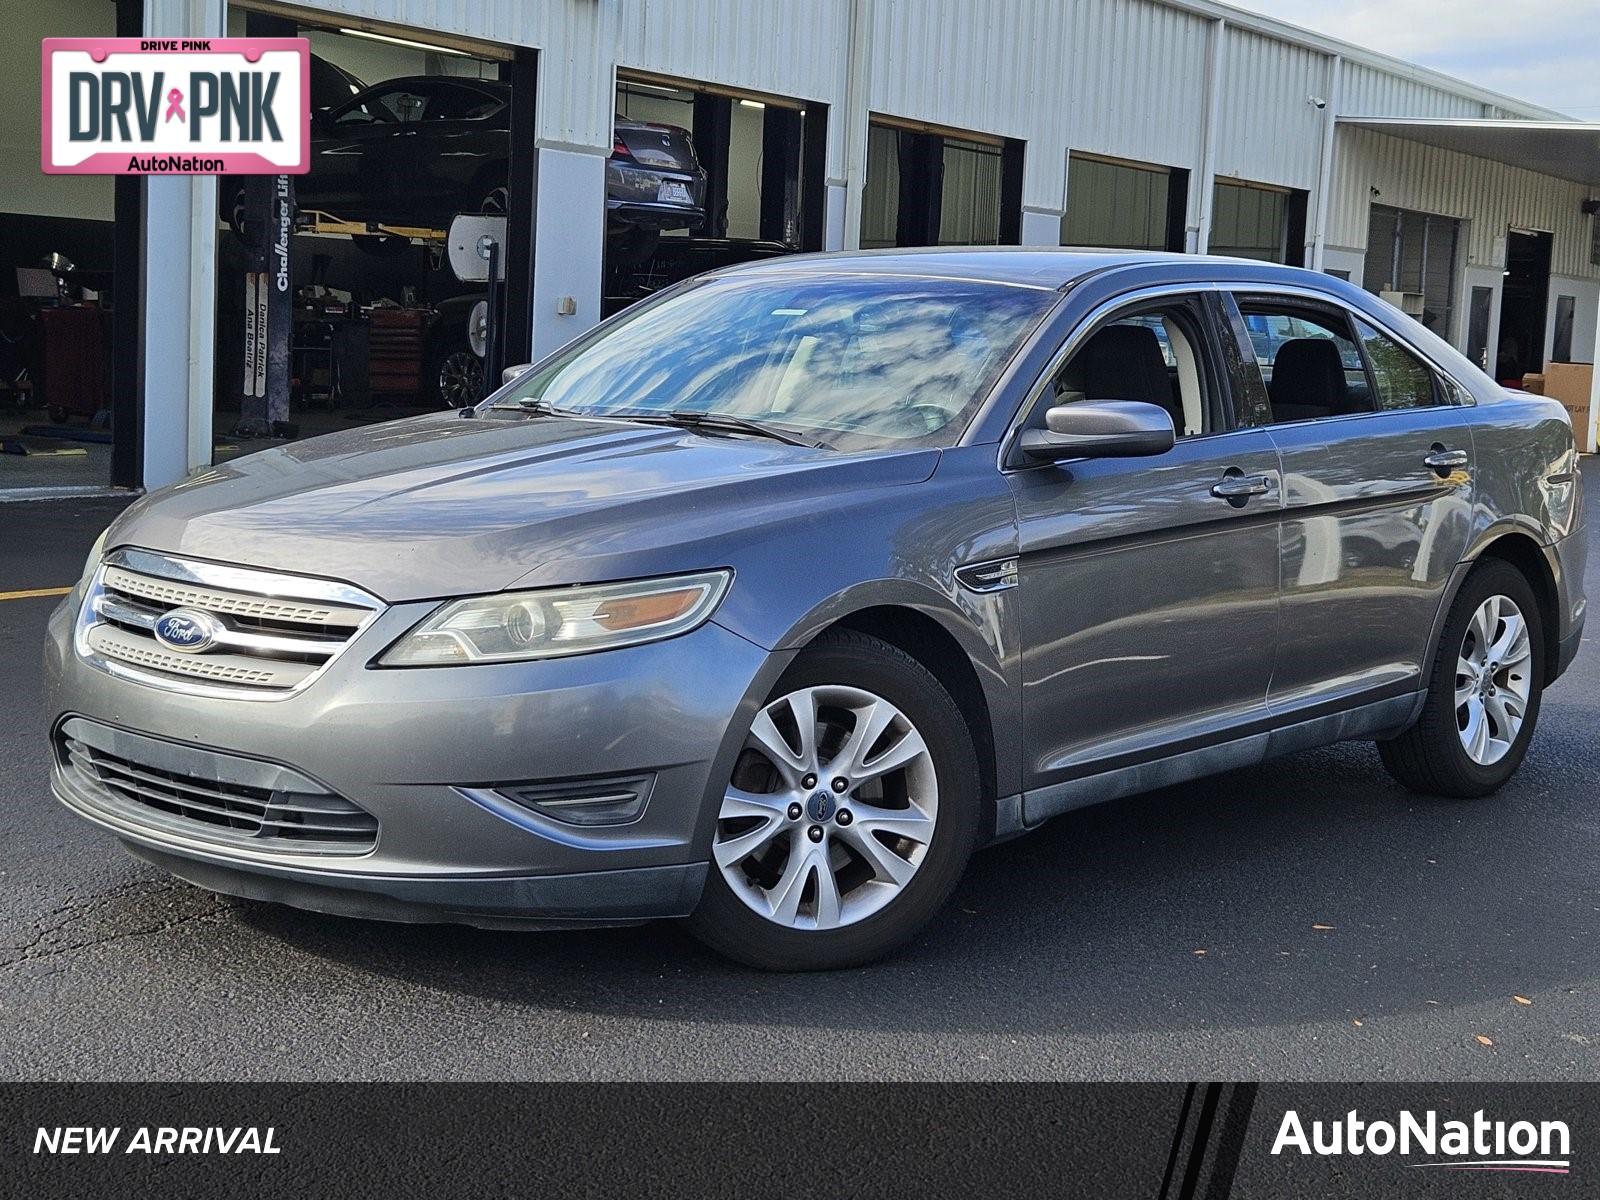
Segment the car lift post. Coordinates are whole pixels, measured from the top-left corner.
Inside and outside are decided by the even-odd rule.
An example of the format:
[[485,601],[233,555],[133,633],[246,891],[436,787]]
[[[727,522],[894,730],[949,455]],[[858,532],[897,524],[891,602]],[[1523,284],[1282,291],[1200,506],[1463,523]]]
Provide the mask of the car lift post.
[[478,254],[487,261],[487,308],[485,350],[483,365],[483,395],[487,396],[499,388],[499,309],[501,249],[499,241],[485,233],[477,241]]
[[240,393],[240,419],[234,433],[240,437],[293,436],[289,420],[293,283],[292,260],[295,212],[293,180],[289,175],[247,177],[242,183],[240,225],[248,258],[244,280],[244,367]]

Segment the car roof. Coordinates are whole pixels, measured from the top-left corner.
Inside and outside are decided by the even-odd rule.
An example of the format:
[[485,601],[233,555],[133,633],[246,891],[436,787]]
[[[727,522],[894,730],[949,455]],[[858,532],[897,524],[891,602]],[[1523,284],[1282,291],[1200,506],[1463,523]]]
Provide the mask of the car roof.
[[[1092,274],[1141,266],[1179,267],[1186,278],[1202,281],[1213,276],[1238,281],[1246,277],[1264,282],[1305,283],[1309,279],[1324,287],[1335,281],[1320,273],[1249,259],[1161,252],[1062,247],[983,246],[962,247],[904,248],[794,255],[726,268],[717,274],[792,273],[898,275],[977,280],[1061,290]],[[1229,267],[1225,273],[1213,272],[1212,267]]]

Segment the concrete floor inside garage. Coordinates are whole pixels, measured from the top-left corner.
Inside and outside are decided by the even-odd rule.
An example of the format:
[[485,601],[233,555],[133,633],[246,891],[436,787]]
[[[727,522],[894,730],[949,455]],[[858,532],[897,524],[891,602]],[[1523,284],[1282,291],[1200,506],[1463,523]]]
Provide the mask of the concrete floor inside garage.
[[[36,661],[52,598],[0,599],[0,656],[11,701],[0,737],[0,793],[8,818],[0,861],[0,1079],[974,1079],[1550,1080],[1594,1078],[1600,1033],[1600,900],[1594,879],[1600,827],[1593,800],[1600,775],[1600,658],[1591,644],[1546,700],[1537,741],[1522,771],[1499,797],[1468,803],[1419,799],[1390,782],[1370,745],[1337,746],[1073,814],[977,857],[953,902],[905,953],[877,967],[825,975],[756,975],[715,958],[672,925],[592,933],[515,934],[364,923],[219,898],[163,876],[60,808],[49,796]],[[68,585],[120,501],[53,501],[6,505],[0,593]],[[1600,526],[1600,464],[1584,459],[1591,536]],[[1593,554],[1586,586],[1600,596],[1600,553]]]

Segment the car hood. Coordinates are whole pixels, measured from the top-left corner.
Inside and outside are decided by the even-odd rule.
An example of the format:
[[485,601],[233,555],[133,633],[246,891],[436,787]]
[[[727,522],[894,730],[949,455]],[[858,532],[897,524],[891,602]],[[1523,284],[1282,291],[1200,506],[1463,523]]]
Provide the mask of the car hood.
[[210,469],[143,499],[114,524],[107,542],[208,560],[345,580],[390,602],[729,566],[740,543],[768,536],[781,524],[816,519],[821,510],[861,503],[877,489],[926,480],[940,457],[934,449],[846,455],[744,436],[722,436],[626,421],[527,416],[513,411],[466,420],[447,413],[350,430],[271,449]]

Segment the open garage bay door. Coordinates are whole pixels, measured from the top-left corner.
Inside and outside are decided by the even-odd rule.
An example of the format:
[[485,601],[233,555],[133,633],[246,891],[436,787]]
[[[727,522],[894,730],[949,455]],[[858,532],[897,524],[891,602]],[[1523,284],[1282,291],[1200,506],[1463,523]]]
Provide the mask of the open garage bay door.
[[[305,10],[254,2],[230,14],[230,35],[304,36],[311,48],[312,166],[305,176],[256,180],[224,178],[219,216],[216,459],[225,460],[274,441],[473,403],[506,362],[523,361],[531,344],[535,53],[333,15],[327,24],[305,24]],[[499,257],[503,281],[491,307],[488,284],[458,279],[446,257],[449,227],[458,213],[503,217]],[[259,285],[280,268],[279,209],[293,212],[286,291]],[[485,313],[497,316],[497,337],[485,337]]]
[[818,102],[740,91],[710,83],[623,72],[618,77],[613,155],[608,163],[605,305],[608,314],[694,274],[744,261],[822,248],[828,106]]

